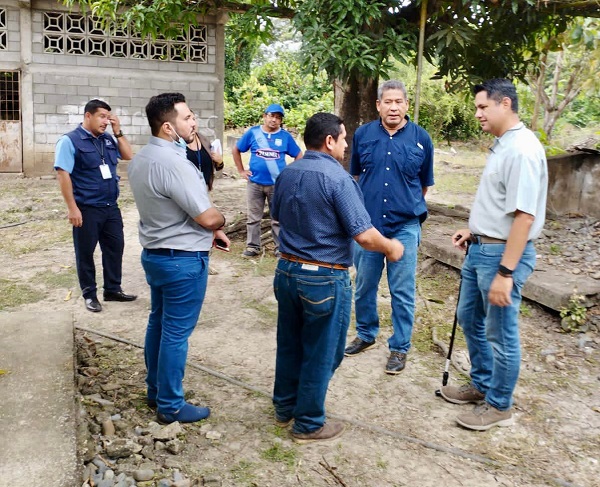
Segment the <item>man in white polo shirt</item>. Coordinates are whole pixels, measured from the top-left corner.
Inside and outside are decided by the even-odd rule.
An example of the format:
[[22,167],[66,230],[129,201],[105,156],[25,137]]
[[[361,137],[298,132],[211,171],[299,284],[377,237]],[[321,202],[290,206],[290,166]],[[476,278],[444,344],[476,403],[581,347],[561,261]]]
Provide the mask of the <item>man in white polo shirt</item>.
[[471,245],[462,268],[462,282],[457,313],[459,322],[464,332],[472,364],[470,383],[459,387],[446,385],[441,389],[442,397],[448,401],[457,404],[477,403],[473,411],[459,415],[456,419],[458,424],[471,430],[487,430],[494,426],[507,426],[513,423],[512,411],[513,393],[518,378],[521,359],[518,320],[522,288],[535,266],[536,254],[533,242],[539,235],[544,226],[548,178],[547,163],[544,148],[533,133],[519,120],[517,94],[514,85],[508,79],[492,79],[474,87],[476,116],[483,130],[497,137],[488,158],[470,215],[469,228],[458,230],[452,237],[453,245],[464,250],[470,240]]

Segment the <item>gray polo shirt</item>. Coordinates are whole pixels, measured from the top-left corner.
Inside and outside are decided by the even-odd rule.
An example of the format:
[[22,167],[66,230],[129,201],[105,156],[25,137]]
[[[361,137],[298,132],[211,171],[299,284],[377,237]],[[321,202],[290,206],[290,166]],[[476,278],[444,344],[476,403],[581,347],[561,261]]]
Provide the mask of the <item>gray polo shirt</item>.
[[152,136],[147,144],[135,156],[128,166],[128,176],[140,218],[139,225],[139,239],[142,246],[150,249],[163,248],[193,251],[209,251],[212,245],[213,232],[199,225],[192,219],[212,207],[202,173],[186,158],[186,149],[177,147],[173,142]]
[[535,219],[529,233],[529,239],[534,239],[539,236],[545,221],[548,175],[547,163],[544,148],[533,132],[526,128],[522,123],[518,123],[495,141],[487,160],[470,214],[469,227],[472,233],[500,239],[507,240],[514,218],[514,212],[518,210],[533,215]]

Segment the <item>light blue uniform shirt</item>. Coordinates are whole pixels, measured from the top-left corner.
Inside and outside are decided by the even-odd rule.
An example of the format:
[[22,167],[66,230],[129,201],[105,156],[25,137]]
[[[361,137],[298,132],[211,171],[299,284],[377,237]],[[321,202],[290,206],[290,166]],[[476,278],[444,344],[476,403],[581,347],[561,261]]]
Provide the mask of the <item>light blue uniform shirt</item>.
[[515,211],[519,210],[536,217],[529,231],[529,240],[537,238],[541,232],[545,221],[548,178],[547,162],[544,148],[533,132],[525,127],[523,123],[518,123],[515,127],[511,128],[495,141],[487,160],[470,214],[469,229],[473,233],[507,241],[514,218]]

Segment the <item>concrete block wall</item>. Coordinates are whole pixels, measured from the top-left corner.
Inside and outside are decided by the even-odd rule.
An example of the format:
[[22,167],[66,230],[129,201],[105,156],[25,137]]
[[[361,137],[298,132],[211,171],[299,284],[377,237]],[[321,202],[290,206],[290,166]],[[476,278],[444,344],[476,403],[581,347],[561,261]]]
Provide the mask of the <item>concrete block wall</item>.
[[136,151],[146,143],[150,133],[144,110],[150,97],[164,91],[179,91],[185,95],[189,105],[197,115],[199,128],[209,135],[222,138],[223,116],[224,25],[227,16],[201,18],[197,23],[206,25],[207,54],[205,63],[164,61],[50,53],[44,52],[43,16],[45,11],[68,12],[62,2],[46,0],[28,1],[0,0],[0,8],[7,9],[8,25],[8,49],[0,51],[0,70],[20,70],[22,81],[21,93],[23,149],[23,172],[28,176],[53,174],[54,150],[56,142],[60,136],[76,127],[83,120],[83,108],[88,99],[97,98],[105,100],[120,118],[123,129]]

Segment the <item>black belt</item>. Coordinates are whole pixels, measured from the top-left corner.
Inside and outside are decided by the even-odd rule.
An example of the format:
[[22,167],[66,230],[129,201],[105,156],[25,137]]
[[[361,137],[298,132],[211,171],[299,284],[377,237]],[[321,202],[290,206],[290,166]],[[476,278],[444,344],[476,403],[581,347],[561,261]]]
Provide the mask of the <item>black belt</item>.
[[167,256],[176,257],[204,257],[209,255],[209,251],[188,251],[175,249],[161,248],[156,249],[145,249],[146,252],[150,254]]
[[470,238],[471,242],[479,244],[506,244],[506,240],[499,239],[482,235],[472,234]]

